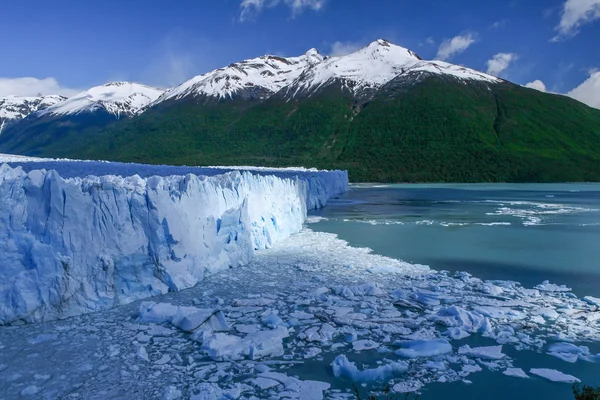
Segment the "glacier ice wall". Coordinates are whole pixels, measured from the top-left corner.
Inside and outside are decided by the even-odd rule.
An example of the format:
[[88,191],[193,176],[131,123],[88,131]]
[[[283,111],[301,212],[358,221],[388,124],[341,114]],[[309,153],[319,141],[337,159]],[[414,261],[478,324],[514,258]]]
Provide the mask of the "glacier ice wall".
[[[12,166],[1,164],[0,173],[0,324],[49,320],[112,307],[146,297],[192,287],[208,274],[249,262],[256,250],[263,249],[301,229],[307,210],[324,206],[329,198],[347,190],[348,179],[346,171],[285,170],[229,171],[196,169],[185,175],[122,176],[110,175],[62,178],[56,170],[36,169],[31,166]],[[90,170],[90,163],[62,162],[60,166],[66,176],[82,167]],[[105,172],[111,164],[103,164],[96,171]],[[166,167],[164,174],[174,172]],[[40,169],[48,165],[36,164]]]

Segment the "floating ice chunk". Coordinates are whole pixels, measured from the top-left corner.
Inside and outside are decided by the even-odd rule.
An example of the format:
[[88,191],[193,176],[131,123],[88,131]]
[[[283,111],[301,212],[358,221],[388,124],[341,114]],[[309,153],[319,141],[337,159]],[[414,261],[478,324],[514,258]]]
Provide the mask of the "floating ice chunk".
[[262,319],[263,324],[271,328],[274,328],[279,326],[288,327],[288,324],[287,324],[276,314],[271,313]]
[[182,398],[182,392],[174,386],[169,386],[165,388],[163,398],[165,400],[176,400]]
[[504,375],[521,378],[529,378],[529,376],[520,368],[507,368],[503,373]]
[[352,344],[355,351],[371,350],[377,348],[381,345],[378,343],[368,339],[363,339],[365,340],[358,340],[353,342]]
[[29,341],[29,343],[34,344],[38,344],[50,341],[55,341],[58,337],[58,336],[54,334],[39,334],[39,335]]
[[339,355],[332,363],[332,367],[335,378],[345,377],[355,382],[367,382],[386,381],[407,371],[409,365],[405,362],[394,362],[372,369],[359,370],[354,363],[349,361],[345,355]]
[[445,336],[448,336],[450,339],[455,340],[460,340],[470,336],[471,334],[458,327],[453,327],[455,328],[450,328],[442,334]]
[[364,283],[364,284],[352,286],[348,287],[349,286],[337,285],[332,287],[331,289],[333,293],[339,296],[347,297],[364,296],[379,296],[384,294],[383,290],[380,289],[376,283]]
[[534,323],[542,325],[546,323],[545,319],[541,316],[539,315],[535,315],[530,317],[530,321]]
[[[239,324],[235,325],[235,330],[240,333],[246,334],[253,333],[260,330],[261,329],[261,325],[255,324]],[[276,326],[269,326],[274,328]]]
[[259,375],[258,378],[264,378],[273,380],[279,382],[285,387],[286,391],[278,393],[280,398],[296,398],[300,400],[319,400],[323,399],[323,391],[324,391],[330,388],[330,384],[324,382],[314,381],[303,381],[286,375],[281,373],[271,372],[267,372]]
[[201,348],[208,353],[209,357],[217,361],[241,360],[245,358],[253,359],[258,359],[269,356],[275,357],[283,355],[284,352],[282,340],[289,336],[287,328],[279,327],[269,331],[260,331],[249,334],[243,338],[222,333],[216,333],[204,339]]
[[197,342],[201,344],[213,334],[213,332],[204,330],[197,330],[190,335],[190,340]]
[[173,319],[178,313],[179,307],[166,303],[157,303],[149,301],[145,301],[140,304],[139,309],[139,322],[160,323],[171,323]]
[[424,386],[422,382],[418,380],[412,380],[410,381],[397,383],[392,387],[392,391],[398,393],[409,393],[416,392],[422,388]]
[[558,314],[554,308],[548,307],[541,307],[535,311],[533,312],[537,312],[537,314],[548,319],[553,320],[557,319],[560,315]]
[[227,331],[231,330],[223,314],[220,310],[208,309],[196,309],[188,313],[187,310],[183,310],[180,306],[180,312],[173,320],[173,325],[178,328],[186,332],[191,332],[197,329],[218,332]]
[[488,318],[475,311],[471,312],[457,306],[442,307],[433,318],[433,320],[449,327],[458,327],[467,332],[474,333],[487,333],[492,329]]
[[200,309],[193,307],[186,307],[176,306],[166,303],[156,303],[148,301],[140,303],[139,312],[139,320],[143,322],[164,323],[170,323],[176,327],[184,331],[189,332],[199,329],[214,331],[228,331],[230,328],[223,314],[220,310],[210,309]]
[[158,325],[151,325],[147,331],[146,329],[146,334],[150,336],[159,336],[166,337],[171,336],[174,332],[174,331],[168,328]]
[[440,294],[434,292],[423,290],[421,290],[414,294],[414,299],[418,302],[426,306],[436,306],[440,305]]
[[563,360],[570,363],[574,363],[581,357],[585,360],[585,356],[589,356],[590,354],[589,348],[585,346],[577,346],[573,344],[569,343],[555,343],[550,345],[548,349],[548,354]]
[[498,296],[504,293],[504,288],[500,287],[488,282],[489,283],[484,283],[482,286],[482,292],[492,296]]
[[240,397],[240,392],[239,388],[235,388],[227,390],[223,389],[216,383],[202,382],[197,385],[194,390],[195,394],[189,398],[192,400],[229,400],[236,399]]
[[475,364],[466,364],[462,366],[461,370],[463,373],[462,375],[464,376],[474,373],[482,371],[482,369],[479,365]]
[[137,354],[136,352],[137,357],[144,361],[149,361],[149,357],[145,347],[144,346],[140,346],[138,349]]
[[290,317],[300,320],[314,319],[314,315],[313,314],[302,311],[295,311],[291,313],[290,312]]
[[530,373],[536,375],[554,382],[567,383],[576,383],[581,382],[579,379],[571,375],[565,374],[559,371],[552,369],[546,369],[544,368],[540,369],[536,369],[534,368],[530,370]]
[[592,305],[594,305],[598,307],[600,307],[600,298],[598,298],[590,296],[587,296],[583,297],[583,300]]
[[315,347],[311,347],[307,349],[305,354],[304,354],[303,358],[307,359],[309,358],[313,358],[322,353],[322,350],[319,348]]
[[564,285],[560,285],[552,284],[547,280],[533,287],[541,291],[550,292],[567,292],[572,291],[572,289],[567,287]]
[[429,357],[450,353],[452,352],[452,346],[446,339],[432,339],[430,340],[417,340],[400,343],[396,342],[403,348],[397,350],[396,354],[402,357],[408,358]]
[[158,365],[164,365],[170,362],[171,361],[171,357],[167,354],[163,354],[160,359],[159,359],[153,362]]
[[39,389],[36,385],[30,385],[21,391],[21,395],[24,396],[30,396],[34,395],[38,393]]
[[493,346],[475,347],[472,348],[468,345],[463,345],[458,350],[458,354],[463,355],[485,359],[495,360],[504,358],[506,355],[502,353],[502,345],[497,346]]
[[447,367],[446,363],[442,361],[437,361],[429,360],[424,364],[424,368],[433,370],[442,371],[447,369]]
[[332,340],[337,331],[338,330],[331,325],[327,323],[318,326],[313,326],[306,329],[298,335],[298,338],[306,341],[313,342],[328,342]]
[[262,390],[271,389],[269,388],[275,387],[281,384],[281,383],[275,380],[262,377],[258,377],[258,378],[253,379],[252,378],[251,383]]

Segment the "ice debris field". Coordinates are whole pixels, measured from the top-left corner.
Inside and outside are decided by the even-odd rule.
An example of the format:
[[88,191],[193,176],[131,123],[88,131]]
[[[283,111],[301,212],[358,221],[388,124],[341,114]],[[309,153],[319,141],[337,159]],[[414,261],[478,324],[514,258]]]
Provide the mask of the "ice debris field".
[[[600,340],[600,298],[577,298],[567,287],[545,282],[531,289],[510,281],[483,281],[466,273],[451,274],[377,255],[368,249],[352,247],[332,234],[315,232],[304,225],[307,209],[323,206],[329,198],[347,189],[346,173],[292,170],[282,171],[253,171],[179,175],[171,168],[123,178],[116,175],[119,165],[110,165],[112,175],[80,177],[67,173],[95,167],[74,163],[63,164],[61,172],[44,170],[46,164],[25,163],[0,166],[0,235],[1,313],[4,323],[14,323],[0,328],[0,398],[171,399],[353,399],[352,384],[377,392],[387,385],[396,393],[420,391],[431,382],[469,382],[469,376],[485,369],[517,379],[541,379],[569,385],[580,378],[544,365],[525,368],[516,356],[522,352],[544,353],[565,364],[600,362],[600,356],[589,349]],[[488,342],[483,346],[465,343],[476,336]],[[42,320],[48,322],[24,325],[17,322]]]

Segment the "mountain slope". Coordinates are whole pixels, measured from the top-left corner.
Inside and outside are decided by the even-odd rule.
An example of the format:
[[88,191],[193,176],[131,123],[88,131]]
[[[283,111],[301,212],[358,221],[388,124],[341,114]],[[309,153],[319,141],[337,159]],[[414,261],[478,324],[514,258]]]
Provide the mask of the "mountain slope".
[[94,87],[86,91],[80,93],[60,103],[49,107],[39,114],[39,116],[55,116],[76,115],[84,113],[92,113],[100,111],[113,115],[118,118],[122,116],[132,116],[138,113],[146,106],[163,94],[163,90],[135,83],[127,82],[112,82],[101,86]]
[[235,97],[247,99],[265,99],[291,83],[304,70],[312,65],[323,61],[324,57],[320,55],[316,49],[311,49],[304,56],[287,58],[268,55],[232,64],[226,67],[193,78],[174,88],[167,91],[152,105],[156,105],[171,100],[178,100],[188,97],[217,100],[226,98],[231,99]]
[[66,100],[66,97],[55,95],[50,95],[48,96],[27,97],[25,96],[14,96],[0,97],[0,132],[1,134],[4,127],[17,122],[34,112],[43,110],[49,107]]
[[13,153],[43,154],[45,147],[52,144],[59,144],[73,135],[77,136],[93,134],[121,119],[130,118],[138,114],[149,104],[157,99],[165,91],[136,83],[124,82],[114,82],[91,88],[72,97],[31,113],[17,123],[7,126],[4,133],[0,137],[0,145],[6,152]]
[[[284,62],[261,57],[259,62],[242,62],[207,75],[182,91],[169,91],[135,117],[95,128],[82,122],[75,128],[57,135],[46,129],[32,141],[32,130],[28,127],[15,136],[13,128],[0,138],[0,151],[37,155],[194,165],[251,165],[280,166],[301,165],[309,167],[348,169],[352,181],[471,182],[524,181],[600,181],[600,112],[572,99],[525,88],[471,69],[438,61],[424,61],[412,52],[384,41],[377,41],[349,56],[307,60],[310,54],[299,57],[306,66],[286,74],[276,86],[271,80],[259,82],[273,66]],[[218,91],[213,84],[227,82]]]

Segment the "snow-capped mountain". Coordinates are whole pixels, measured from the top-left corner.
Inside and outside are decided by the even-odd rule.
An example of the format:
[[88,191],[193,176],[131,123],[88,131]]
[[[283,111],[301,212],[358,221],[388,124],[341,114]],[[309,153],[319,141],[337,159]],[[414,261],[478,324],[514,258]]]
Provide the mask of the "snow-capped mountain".
[[42,110],[66,100],[66,97],[55,95],[50,95],[46,96],[29,97],[19,96],[9,96],[0,98],[0,134],[4,127],[11,123],[16,122],[26,117],[33,112]]
[[168,100],[179,100],[190,96],[223,99],[231,98],[266,99],[279,92],[288,98],[309,96],[322,88],[338,82],[342,87],[351,90],[355,96],[372,93],[391,80],[403,74],[425,73],[446,75],[466,80],[486,81],[492,83],[501,81],[497,78],[468,68],[441,61],[426,61],[410,50],[393,44],[380,38],[354,53],[339,57],[323,57],[316,49],[312,49],[302,56],[286,58],[268,55],[236,63],[193,78],[176,87],[168,90],[151,105],[155,105]]
[[452,76],[460,79],[499,82],[498,78],[467,68],[440,61],[429,61],[423,60],[415,53],[405,48],[393,44],[383,39],[379,39],[359,50],[346,56],[332,57],[312,65],[307,69],[285,89],[285,97],[309,96],[320,88],[337,82],[341,83],[342,87],[350,89],[356,96],[365,91],[373,91],[400,75],[414,73],[425,72]]
[[76,115],[84,113],[91,113],[99,111],[104,111],[119,118],[122,116],[132,116],[138,114],[145,106],[154,101],[165,92],[161,89],[155,88],[136,83],[126,82],[112,82],[101,86],[94,87],[86,91],[80,93],[60,103],[47,108],[38,114],[40,116],[57,116]]
[[263,99],[269,97],[294,81],[304,70],[322,62],[325,58],[316,49],[312,49],[302,56],[285,58],[277,56],[268,55],[232,64],[228,66],[193,78],[176,87],[166,91],[156,102],[156,104],[171,99],[179,99],[189,96],[204,96],[218,98],[230,98],[236,96]]

